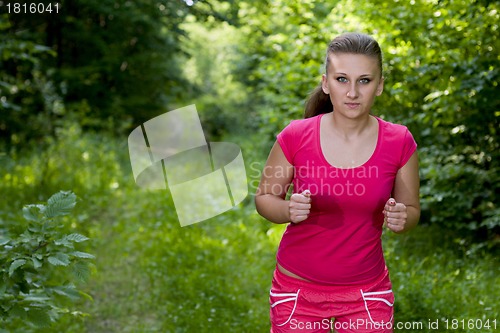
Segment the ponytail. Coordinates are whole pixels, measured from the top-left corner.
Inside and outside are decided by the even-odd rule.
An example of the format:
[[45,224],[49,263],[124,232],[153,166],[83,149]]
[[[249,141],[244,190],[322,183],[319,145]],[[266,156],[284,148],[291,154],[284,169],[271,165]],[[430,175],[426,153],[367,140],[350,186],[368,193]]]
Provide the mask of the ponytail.
[[333,106],[330,99],[329,95],[324,93],[321,84],[315,88],[310,94],[305,106],[304,118],[308,118],[316,116],[320,114],[327,113],[333,111]]

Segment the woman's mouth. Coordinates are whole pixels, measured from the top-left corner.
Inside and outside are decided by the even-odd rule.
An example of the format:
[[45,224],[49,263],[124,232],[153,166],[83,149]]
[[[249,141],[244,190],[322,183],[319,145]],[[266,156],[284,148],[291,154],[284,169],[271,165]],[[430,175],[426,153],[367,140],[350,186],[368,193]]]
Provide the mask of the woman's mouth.
[[349,109],[357,109],[360,105],[360,103],[345,103],[346,107]]

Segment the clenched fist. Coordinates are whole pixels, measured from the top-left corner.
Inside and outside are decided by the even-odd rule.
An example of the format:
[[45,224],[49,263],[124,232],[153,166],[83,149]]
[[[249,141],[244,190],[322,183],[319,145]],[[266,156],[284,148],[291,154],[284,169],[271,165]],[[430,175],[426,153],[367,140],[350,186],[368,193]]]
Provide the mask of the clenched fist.
[[386,203],[383,211],[384,217],[385,226],[392,231],[398,233],[404,231],[406,227],[408,214],[407,213],[407,209],[406,205],[402,203],[397,203],[394,198],[390,198]]
[[289,211],[290,221],[293,223],[299,223],[307,219],[310,212],[311,204],[311,197],[310,199],[311,194],[309,190],[306,190],[301,193],[297,193],[293,194],[290,198],[289,205]]

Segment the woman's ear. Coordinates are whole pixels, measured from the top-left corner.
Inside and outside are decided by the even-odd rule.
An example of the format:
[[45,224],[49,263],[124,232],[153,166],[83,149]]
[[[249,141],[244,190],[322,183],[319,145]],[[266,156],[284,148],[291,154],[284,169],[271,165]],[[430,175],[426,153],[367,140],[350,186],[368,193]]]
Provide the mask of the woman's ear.
[[376,92],[376,96],[380,96],[382,94],[384,86],[384,80],[385,80],[383,76],[382,76],[378,85]]
[[321,83],[322,89],[325,94],[329,94],[328,84],[326,74],[323,74],[322,77],[322,81]]

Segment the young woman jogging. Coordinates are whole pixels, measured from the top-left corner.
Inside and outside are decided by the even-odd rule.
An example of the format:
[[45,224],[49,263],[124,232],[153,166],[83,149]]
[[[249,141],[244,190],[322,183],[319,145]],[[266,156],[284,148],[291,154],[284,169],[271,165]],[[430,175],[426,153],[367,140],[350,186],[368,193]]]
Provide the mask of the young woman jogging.
[[[355,33],[348,33],[336,37],[329,45],[321,85],[312,93],[306,105],[305,119],[292,121],[278,136],[268,158],[255,198],[257,211],[272,223],[289,223],[279,245],[270,295],[271,332],[392,332],[394,296],[382,249],[381,238],[383,226],[396,233],[406,232],[417,224],[420,216],[418,161],[415,142],[407,127],[385,121],[371,114],[374,99],[383,93],[382,54],[378,44],[371,36]],[[286,200],[287,189],[293,183],[293,194]]]

